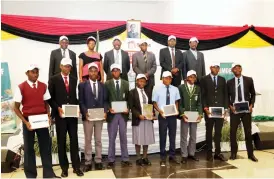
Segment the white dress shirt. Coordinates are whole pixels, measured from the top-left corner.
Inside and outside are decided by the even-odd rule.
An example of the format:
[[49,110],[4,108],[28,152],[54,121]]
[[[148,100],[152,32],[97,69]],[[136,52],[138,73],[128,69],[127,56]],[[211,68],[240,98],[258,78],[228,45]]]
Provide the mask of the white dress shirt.
[[187,84],[188,88],[191,94],[193,92],[194,88],[194,84],[192,85],[188,83]]
[[[15,91],[15,93],[13,99],[14,101],[20,103],[22,102],[22,97],[23,99],[20,88],[19,87],[18,85]],[[43,94],[43,99],[45,100],[49,100],[51,98],[50,94],[48,90],[48,88],[46,88],[46,91],[44,95]],[[37,85],[36,86],[37,89],[38,87],[38,81],[37,81],[34,83],[28,80],[27,81],[27,82],[31,88],[33,88],[33,84]]]
[[[238,79],[236,76],[235,78],[235,93],[236,91],[235,98],[235,102],[242,102],[240,101],[238,101]],[[240,79],[241,90],[242,96],[242,101],[246,101],[245,100],[244,95],[244,86],[243,77],[242,75],[239,79]]]
[[197,60],[197,50],[194,50],[190,49],[190,50],[193,54],[196,60]]
[[63,57],[64,50],[65,50],[65,56],[66,58],[70,58],[69,53],[69,49],[67,48],[68,49],[62,49],[61,47],[61,56]]
[[[122,74],[122,57],[121,49],[118,50],[114,49],[113,48],[114,56],[114,63],[118,64],[119,66],[120,64],[120,68],[121,70],[120,70]],[[116,61],[117,59],[118,61],[119,62]]]
[[[143,96],[141,91],[142,89],[141,89],[137,87],[136,89],[137,89],[139,95],[139,99],[142,112],[143,115]],[[143,93],[145,96],[146,100],[146,104],[148,104],[148,98],[143,88],[143,92]]]
[[91,80],[90,79],[90,83],[92,91],[93,92],[94,91],[93,86],[94,83],[97,83],[95,84],[96,90],[96,98],[98,98],[98,81],[96,80],[95,82]]

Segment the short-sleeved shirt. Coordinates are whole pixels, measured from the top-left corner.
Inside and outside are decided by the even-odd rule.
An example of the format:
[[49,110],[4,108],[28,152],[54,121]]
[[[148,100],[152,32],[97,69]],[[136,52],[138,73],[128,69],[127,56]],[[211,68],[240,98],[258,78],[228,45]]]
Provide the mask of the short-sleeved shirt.
[[[166,99],[167,89],[166,85],[162,84],[156,88],[154,89],[152,97],[152,101],[157,103],[158,107],[161,109],[163,109],[163,105],[164,107],[166,104]],[[178,88],[172,85],[169,85],[170,100],[170,104],[176,104],[174,103],[178,100],[180,100],[180,94]]]

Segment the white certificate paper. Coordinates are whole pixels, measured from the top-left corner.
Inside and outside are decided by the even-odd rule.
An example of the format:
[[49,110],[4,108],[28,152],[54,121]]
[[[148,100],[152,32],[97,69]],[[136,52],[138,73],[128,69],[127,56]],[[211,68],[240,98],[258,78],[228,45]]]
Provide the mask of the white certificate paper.
[[185,111],[184,113],[188,119],[188,122],[197,122],[197,117],[198,119],[199,115],[197,111]]
[[62,105],[62,107],[64,114],[62,116],[63,118],[68,117],[73,117],[78,118],[79,116],[79,111],[80,113],[79,106],[80,105]]
[[209,107],[209,111],[211,114],[210,113],[209,118],[224,118],[223,113],[224,115],[224,107]]
[[33,129],[48,128],[49,126],[49,122],[48,115],[46,114],[43,114],[39,115],[33,115],[28,117],[28,119],[31,125],[31,129]]
[[173,116],[178,115],[178,112],[175,104],[171,104],[173,105],[167,105],[163,106],[163,108],[164,116],[168,117],[169,116]]
[[127,111],[128,107],[127,109],[127,102],[125,101],[113,101],[111,104],[111,106],[114,111],[114,113],[122,113],[126,111]]
[[91,121],[99,121],[104,120],[104,108],[91,108],[93,109],[88,109],[88,116],[89,114],[88,120]]
[[233,105],[235,109],[235,114],[244,113],[250,113],[249,108],[249,102],[247,101],[243,102],[241,102],[233,103]]

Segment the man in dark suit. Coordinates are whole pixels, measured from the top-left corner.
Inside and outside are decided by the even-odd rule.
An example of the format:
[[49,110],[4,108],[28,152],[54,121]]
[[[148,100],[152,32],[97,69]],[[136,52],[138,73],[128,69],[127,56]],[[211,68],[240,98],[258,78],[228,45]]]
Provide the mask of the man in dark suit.
[[68,177],[68,172],[69,164],[66,153],[66,143],[67,133],[69,134],[70,142],[70,149],[73,171],[78,176],[83,176],[83,172],[80,169],[80,164],[78,140],[78,119],[76,118],[67,117],[63,118],[63,114],[62,105],[67,104],[77,105],[78,101],[76,95],[77,79],[69,73],[72,67],[72,63],[71,59],[67,58],[62,58],[60,66],[62,72],[58,74],[51,77],[49,81],[49,91],[52,97],[52,104],[53,112],[52,116],[55,117],[58,148],[58,155],[62,172],[61,177]]
[[[253,151],[252,137],[251,130],[252,117],[251,116],[253,109],[255,101],[255,90],[253,80],[252,78],[248,77],[242,75],[242,69],[241,65],[237,64],[236,64],[232,66],[232,71],[234,74],[236,76],[227,82],[228,90],[228,94],[229,106],[231,110],[230,115],[230,133],[231,151],[231,155],[230,159],[235,160],[237,156],[238,144],[237,146],[236,136],[237,130],[240,123],[242,121],[244,129],[246,145],[247,149],[248,157],[251,161],[258,162],[258,159],[254,156]],[[232,103],[243,102],[248,100],[249,104],[249,113],[241,113],[235,114],[235,109]]]
[[207,159],[208,161],[212,161],[213,160],[212,153],[212,140],[213,126],[214,128],[214,134],[215,152],[214,159],[217,159],[223,161],[227,161],[227,160],[221,153],[221,149],[220,145],[222,133],[221,133],[225,117],[224,113],[222,118],[209,118],[210,113],[209,108],[210,107],[222,107],[227,111],[228,106],[227,87],[225,78],[222,77],[218,75],[220,69],[220,65],[216,63],[210,66],[211,73],[208,75],[202,78],[200,82],[201,91],[203,98],[202,102],[205,114],[206,130],[206,142],[208,149],[207,155]]
[[112,64],[110,70],[112,74],[113,78],[113,79],[106,81],[105,86],[107,90],[108,96],[107,102],[108,104],[109,110],[107,114],[108,132],[109,139],[108,158],[108,168],[112,168],[115,164],[115,150],[116,152],[115,142],[117,134],[119,127],[119,134],[121,153],[121,162],[122,166],[132,166],[131,161],[130,163],[129,158],[127,144],[127,122],[129,118],[128,117],[129,112],[128,109],[122,113],[116,113],[113,109],[112,102],[117,101],[124,101],[128,102],[129,87],[129,83],[126,81],[120,78],[120,65],[116,64]]
[[184,67],[184,71],[185,73],[183,73],[184,77],[184,79],[186,79],[186,72],[190,71],[188,70],[192,70],[196,71],[197,75],[197,79],[196,84],[199,85],[200,83],[201,78],[206,75],[205,68],[204,54],[201,52],[197,51],[197,47],[199,42],[197,38],[196,37],[192,37],[189,41],[189,43],[190,49],[184,52],[183,55],[183,59],[185,63]]
[[157,69],[156,60],[154,53],[150,52],[147,51],[148,43],[146,40],[144,40],[140,43],[140,47],[141,51],[134,53],[132,57],[132,66],[133,70],[136,74],[136,76],[139,74],[145,74],[145,75],[148,80],[144,90],[147,90],[150,94],[148,95],[152,96],[153,86],[154,88],[155,83],[155,79],[154,75]]
[[128,73],[130,69],[130,61],[129,56],[127,52],[121,49],[121,44],[122,44],[119,38],[120,37],[115,37],[113,41],[113,47],[115,48],[105,53],[104,58],[104,62],[103,64],[104,70],[107,76],[107,80],[113,79],[112,78],[112,76],[110,68],[113,63],[114,65],[114,63],[119,65],[121,70],[121,78],[127,81],[128,81]]
[[102,144],[101,139],[103,123],[103,120],[95,121],[90,121],[89,118],[88,109],[99,108],[104,108],[105,115],[103,119],[106,119],[107,105],[106,101],[107,97],[107,93],[105,87],[101,82],[97,81],[98,77],[98,65],[95,63],[90,63],[88,66],[89,79],[84,82],[79,84],[79,101],[81,113],[83,117],[83,121],[85,138],[85,163],[84,172],[89,172],[92,168],[92,139],[93,131],[94,129],[95,149],[95,170],[103,170],[104,168],[102,161]]
[[162,75],[164,71],[170,71],[172,74],[172,85],[177,87],[181,84],[182,76],[184,65],[184,63],[182,53],[180,50],[176,49],[175,50],[176,41],[176,37],[172,35],[168,37],[168,47],[162,49],[161,48],[159,57],[160,59],[160,65],[162,68],[161,74],[161,78],[162,80]]
[[69,41],[67,37],[65,36],[61,36],[59,39],[60,48],[56,49],[52,51],[50,56],[49,71],[49,79],[53,76],[61,72],[60,67],[60,63],[63,58],[70,58],[72,61],[72,69],[70,73],[70,75],[75,77],[76,79],[77,77],[77,72],[76,59],[76,55],[72,50],[68,49]]

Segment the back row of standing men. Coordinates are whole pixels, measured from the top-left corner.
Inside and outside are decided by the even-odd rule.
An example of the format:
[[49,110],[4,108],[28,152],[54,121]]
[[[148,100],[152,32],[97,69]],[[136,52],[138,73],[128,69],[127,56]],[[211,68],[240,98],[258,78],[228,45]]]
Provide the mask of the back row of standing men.
[[[126,78],[130,67],[128,53],[120,49],[121,41],[115,37],[113,43],[114,49],[105,53],[104,63],[102,63],[102,56],[93,50],[97,40],[93,37],[87,38],[88,51],[79,55],[79,78],[82,83],[79,84],[79,102],[83,119],[85,138],[85,160],[84,172],[90,171],[92,167],[92,149],[91,145],[92,135],[94,130],[96,154],[95,159],[95,169],[103,169],[101,154],[102,149],[101,136],[103,121],[92,122],[88,120],[87,108],[104,108],[106,119],[108,123],[109,145],[108,156],[108,168],[114,167],[115,161],[115,140],[119,128],[119,131],[123,166],[131,166],[128,155],[126,130],[129,110],[132,110],[133,141],[138,158],[136,165],[150,165],[147,155],[148,146],[154,142],[153,122],[145,119],[142,113],[142,104],[153,104],[158,113],[160,142],[161,167],[166,165],[166,152],[165,150],[167,132],[168,128],[170,145],[169,154],[169,161],[178,164],[180,163],[175,156],[175,141],[177,126],[177,118],[181,119],[181,146],[182,158],[181,163],[187,162],[187,157],[196,161],[200,160],[195,156],[197,123],[189,123],[184,111],[198,111],[197,122],[201,122],[203,111],[205,112],[206,126],[206,137],[208,148],[207,160],[212,160],[212,131],[215,124],[215,135],[214,139],[216,147],[214,158],[224,161],[228,160],[221,154],[220,147],[221,130],[223,125],[223,119],[210,119],[206,116],[209,114],[208,107],[216,106],[225,108],[229,106],[232,111],[231,116],[231,144],[232,150],[231,159],[236,159],[237,150],[236,131],[241,118],[244,124],[248,153],[248,157],[254,161],[258,161],[253,154],[251,139],[251,114],[234,115],[232,104],[236,101],[250,101],[250,112],[255,102],[255,92],[252,79],[241,75],[241,65],[233,66],[233,72],[240,82],[235,79],[229,81],[227,86],[225,79],[218,75],[220,65],[212,64],[210,74],[205,76],[204,58],[202,53],[196,50],[198,42],[197,38],[190,38],[190,50],[183,53],[175,49],[176,37],[172,36],[168,38],[168,47],[160,50],[160,63],[162,67],[161,77],[164,83],[152,92],[154,84],[154,74],[156,70],[156,62],[155,55],[147,50],[147,41],[140,42],[141,51],[133,54],[133,69],[137,74],[137,87],[129,92],[129,85]],[[48,108],[43,108],[42,102],[36,112],[30,107],[42,99],[39,95],[52,107],[52,116],[55,118],[58,144],[58,154],[62,172],[61,177],[68,177],[68,163],[65,146],[67,132],[70,137],[72,166],[77,176],[82,176],[78,151],[77,118],[62,118],[62,104],[79,104],[76,95],[77,82],[76,57],[75,53],[67,49],[69,39],[63,35],[60,39],[61,48],[56,50],[51,53],[48,90],[44,90],[44,84],[37,81],[40,69],[34,65],[29,67],[26,71],[28,80],[20,85],[15,95],[15,112],[23,122],[25,153],[30,154],[25,156],[25,169],[26,177],[37,177],[33,147],[33,136],[36,131],[39,140],[47,140],[47,129],[40,129],[32,130],[27,116],[48,112]],[[41,156],[44,161],[44,176],[55,176],[51,168],[51,161],[48,157],[50,151],[47,147],[41,150]],[[111,106],[111,101],[128,101],[130,109],[122,113],[116,115]],[[169,104],[176,104],[180,116],[164,117],[162,107]],[[104,85],[104,71],[107,75],[107,81]],[[189,145],[187,143],[187,138],[188,130],[190,135]],[[143,156],[140,155],[141,145],[143,146]],[[22,113],[19,109],[21,102],[23,106]],[[186,80],[184,85],[181,85],[182,78]],[[41,148],[45,147],[42,143],[39,142]],[[234,90],[240,88],[242,90]],[[201,101],[201,93],[203,98]]]

